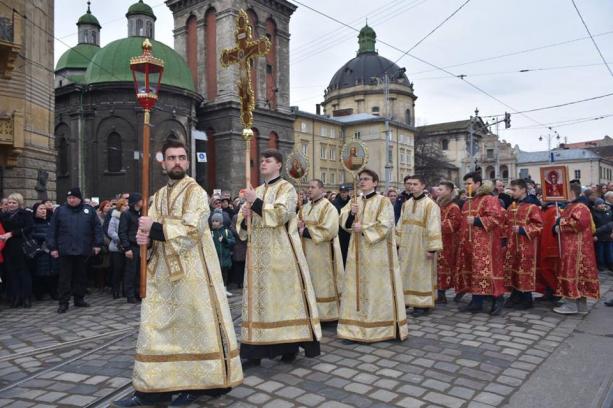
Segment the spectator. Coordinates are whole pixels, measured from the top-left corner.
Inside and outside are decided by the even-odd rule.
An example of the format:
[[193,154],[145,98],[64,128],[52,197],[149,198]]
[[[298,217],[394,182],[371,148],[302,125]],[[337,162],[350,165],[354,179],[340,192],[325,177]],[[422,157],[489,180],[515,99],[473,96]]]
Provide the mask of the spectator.
[[511,204],[512,200],[512,198],[509,194],[505,193],[505,187],[504,182],[500,179],[496,179],[495,184],[495,188],[494,195],[498,198],[500,202],[502,207],[506,209]]
[[42,203],[51,214],[54,212],[56,207],[52,200],[46,200],[42,202]]
[[395,222],[397,222],[400,217],[401,210],[404,203],[406,201],[411,197],[410,188],[410,184],[409,182],[410,176],[405,176],[404,180],[404,184],[405,190],[398,195],[394,206]]
[[[351,184],[346,183],[340,186],[340,191],[336,198],[332,203],[340,214],[341,209],[350,201],[352,188]],[[338,235],[343,259],[343,265],[346,265],[347,253],[351,234],[344,229],[339,227]]]
[[8,198],[2,198],[1,202],[0,203],[0,212],[2,212],[3,213],[8,211]]
[[[234,236],[235,240],[232,256],[232,269],[230,277],[230,282],[236,284],[238,288],[243,288],[245,264],[247,245],[246,241],[241,240],[236,229],[236,225],[238,214],[235,214],[231,223],[231,230]],[[235,204],[237,208],[240,208],[241,203],[239,202]]]
[[57,290],[58,282],[58,267],[57,260],[50,255],[46,241],[49,230],[52,213],[43,203],[36,203],[33,207],[33,212],[34,216],[31,236],[42,249],[41,253],[32,260],[33,284],[33,291],[37,300],[41,300],[48,293],[53,300],[58,300]]
[[[231,221],[231,216],[227,213],[222,210],[221,198],[218,196],[213,196],[212,200],[211,201],[211,216],[216,212],[218,212],[222,214],[223,219],[223,223],[225,227],[229,228]],[[209,225],[212,226],[211,223],[211,218],[210,218],[209,219]]]
[[122,198],[118,200],[115,208],[111,212],[111,218],[108,229],[107,234],[110,238],[109,248],[111,268],[111,283],[113,298],[117,300],[120,296],[121,283],[124,275],[125,259],[125,255],[120,243],[119,232],[120,218],[122,213],[126,212],[128,209],[128,200]]
[[235,244],[235,238],[232,232],[228,228],[223,225],[223,217],[221,213],[217,212],[211,216],[212,232],[213,242],[214,242],[220,265],[227,297],[233,295],[227,290],[229,282],[230,273],[232,266],[232,249]]
[[394,188],[390,188],[386,193],[386,195],[392,204],[392,206],[394,206],[398,197],[398,193],[397,192]]
[[70,297],[74,296],[74,307],[89,307],[85,300],[87,261],[92,254],[96,255],[100,252],[103,242],[102,230],[95,211],[91,206],[84,204],[80,188],[73,188],[67,192],[67,202],[55,210],[46,240],[53,258],[59,258],[59,275],[58,290],[59,304],[58,313],[65,313],[68,309]]
[[609,205],[613,210],[613,191],[607,191],[604,195],[604,199],[606,204]]
[[22,306],[26,308],[31,307],[32,285],[32,279],[22,247],[25,239],[31,231],[33,222],[31,214],[24,209],[24,200],[22,195],[18,193],[13,193],[8,196],[6,206],[6,210],[2,215],[0,219],[6,233],[0,235],[0,239],[6,243],[3,251],[7,278],[8,282],[8,293],[12,308]]
[[221,208],[223,212],[227,214],[230,219],[231,220],[234,215],[235,211],[233,209],[231,205],[231,199],[229,198],[222,198],[221,201]]
[[121,214],[118,233],[120,242],[120,247],[124,253],[126,259],[126,263],[124,273],[124,291],[127,298],[127,302],[132,304],[136,303],[139,296],[138,289],[140,265],[140,248],[136,240],[136,234],[138,230],[138,221],[141,215],[141,210],[143,202],[142,197],[140,193],[130,193],[128,200],[129,209]]
[[607,269],[613,270],[613,241],[610,234],[613,232],[613,213],[610,206],[605,203],[601,198],[597,198],[591,210],[593,219],[596,229],[594,237],[598,268],[601,272]]

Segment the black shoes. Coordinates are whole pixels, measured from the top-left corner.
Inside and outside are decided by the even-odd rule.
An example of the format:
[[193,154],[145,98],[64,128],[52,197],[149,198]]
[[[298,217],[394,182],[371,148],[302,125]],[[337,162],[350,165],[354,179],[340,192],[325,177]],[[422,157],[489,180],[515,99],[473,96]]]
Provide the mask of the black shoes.
[[470,313],[475,313],[482,312],[483,310],[483,306],[482,304],[478,304],[471,301],[468,305],[464,306],[459,309],[461,312]]
[[455,303],[459,303],[462,299],[464,295],[464,293],[460,292],[461,293],[456,293],[453,300]]
[[609,300],[604,302],[605,305],[609,307],[613,307],[613,298],[612,298]]
[[57,313],[61,314],[66,313],[69,307],[68,304],[60,304],[58,308]]
[[505,303],[504,295],[503,297],[502,295],[498,297],[493,299],[492,305],[490,310],[489,313],[491,316],[497,316],[501,314],[503,310]]
[[23,301],[23,307],[26,308],[31,308],[32,306],[31,299],[29,298],[25,298]]
[[110,408],[124,408],[128,407],[151,408],[160,408],[168,406],[170,400],[149,401],[142,398],[136,395],[120,400],[111,402]]
[[296,360],[297,354],[298,353],[294,352],[292,353],[286,353],[282,355],[281,361],[286,363],[290,363]]
[[438,304],[447,304],[448,302],[445,291],[439,289],[437,299],[435,303]]
[[113,291],[113,299],[118,299],[120,296],[118,291]]
[[242,366],[244,369],[254,367],[260,367],[261,365],[261,359],[247,359],[242,362]]
[[134,304],[138,303],[136,299],[137,298],[129,297],[127,299],[127,303]]
[[201,393],[189,392],[181,392],[172,402],[169,406],[170,407],[188,406],[195,402],[195,401],[203,395]]
[[82,300],[75,300],[74,305],[76,307],[85,308],[90,307],[90,304],[81,299]]
[[429,309],[427,308],[420,308],[414,307],[413,311],[409,314],[414,317],[421,317],[426,315],[429,313]]

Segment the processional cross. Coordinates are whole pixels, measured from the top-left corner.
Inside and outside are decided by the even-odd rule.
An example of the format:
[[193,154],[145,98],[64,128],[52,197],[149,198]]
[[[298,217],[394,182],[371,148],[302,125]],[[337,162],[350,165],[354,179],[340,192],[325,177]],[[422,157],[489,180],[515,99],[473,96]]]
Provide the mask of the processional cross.
[[[224,68],[234,64],[238,64],[239,72],[239,79],[237,83],[240,101],[241,121],[244,128],[242,134],[245,141],[245,171],[246,189],[252,188],[251,182],[250,155],[250,145],[253,134],[252,128],[253,124],[253,111],[255,107],[255,99],[252,86],[251,67],[256,57],[267,55],[271,48],[271,42],[265,37],[253,39],[252,30],[247,13],[241,9],[237,18],[237,27],[235,31],[236,47],[222,50],[221,63]],[[247,260],[248,300],[248,311],[247,315],[248,329],[247,339],[251,339],[251,330],[253,302],[252,295],[253,282],[251,247],[251,219],[249,215],[246,220],[247,228]]]

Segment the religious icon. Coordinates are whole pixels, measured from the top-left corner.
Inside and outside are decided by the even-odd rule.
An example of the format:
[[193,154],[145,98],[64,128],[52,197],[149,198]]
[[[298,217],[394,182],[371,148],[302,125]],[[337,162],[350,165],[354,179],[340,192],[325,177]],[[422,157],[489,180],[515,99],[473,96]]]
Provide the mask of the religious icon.
[[288,176],[297,181],[305,177],[308,171],[308,158],[301,153],[296,151],[289,154],[286,163],[286,169]]
[[351,172],[358,172],[365,167],[367,160],[367,154],[366,147],[362,143],[358,142],[349,142],[343,146],[341,154],[342,163],[347,170]]
[[550,166],[548,167],[541,167],[540,170],[542,191],[543,193],[543,201],[567,201],[568,197],[567,184],[569,183],[566,166]]

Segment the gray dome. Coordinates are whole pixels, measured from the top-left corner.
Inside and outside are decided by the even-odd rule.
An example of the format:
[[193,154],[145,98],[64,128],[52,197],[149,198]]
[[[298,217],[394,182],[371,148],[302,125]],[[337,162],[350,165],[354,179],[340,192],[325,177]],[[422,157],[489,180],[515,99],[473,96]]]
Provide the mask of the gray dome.
[[370,84],[376,84],[376,78],[384,78],[386,71],[389,76],[390,83],[402,83],[410,86],[409,80],[405,73],[405,69],[400,67],[388,59],[378,55],[376,51],[360,52],[355,58],[349,61],[337,71],[328,85],[327,93],[338,89],[347,88],[359,85]]

